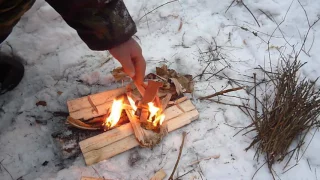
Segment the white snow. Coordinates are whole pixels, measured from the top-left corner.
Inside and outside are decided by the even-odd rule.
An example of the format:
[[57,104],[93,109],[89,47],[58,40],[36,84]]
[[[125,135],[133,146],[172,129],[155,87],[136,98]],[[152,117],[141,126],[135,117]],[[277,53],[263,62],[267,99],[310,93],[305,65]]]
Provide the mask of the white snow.
[[[23,80],[16,89],[0,97],[0,180],[11,180],[10,173],[14,179],[61,180],[78,180],[82,176],[91,176],[98,177],[98,173],[108,179],[148,179],[162,167],[170,175],[176,160],[183,131],[188,132],[183,152],[177,171],[178,176],[195,169],[180,179],[213,179],[222,180],[251,179],[254,173],[265,162],[253,160],[255,150],[243,151],[249,145],[254,134],[233,136],[238,130],[225,124],[238,127],[247,126],[251,120],[237,108],[206,101],[198,101],[197,97],[230,87],[225,79],[214,78],[209,81],[197,81],[194,95],[194,102],[200,112],[200,118],[192,124],[169,134],[160,144],[152,150],[137,148],[89,167],[86,166],[82,156],[63,164],[54,150],[50,135],[59,129],[65,119],[53,116],[52,112],[67,111],[66,100],[122,86],[114,82],[110,73],[119,63],[110,57],[107,51],[103,52],[92,51],[84,44],[75,31],[66,24],[60,16],[43,0],[37,0],[34,6],[22,18],[6,41],[1,46],[1,51],[11,53],[10,44],[14,54],[23,57],[26,70]],[[244,2],[256,17],[261,27],[259,27],[251,15],[243,5],[234,5],[225,13],[232,0],[221,1],[215,0],[180,0],[163,6],[139,20],[144,14],[169,1],[161,0],[124,0],[130,13],[137,24],[139,41],[142,47],[144,56],[147,61],[147,73],[164,63],[180,72],[195,75],[200,74],[206,64],[198,60],[202,58],[199,51],[206,52],[211,42],[214,47],[214,39],[231,67],[222,71],[227,75],[238,80],[250,80],[246,75],[251,76],[258,64],[262,66],[269,60],[266,43],[261,40],[267,41],[277,25],[259,10],[269,14],[279,23],[286,17],[280,27],[287,40],[298,49],[308,29],[308,23],[303,10],[297,0],[244,0]],[[310,179],[317,179],[317,172],[320,172],[320,159],[318,155],[320,147],[320,136],[318,132],[298,165],[286,173],[282,169],[286,163],[275,164],[274,168],[281,180]],[[306,44],[306,53],[302,52],[300,56],[301,61],[308,62],[303,69],[303,75],[311,79],[320,76],[320,54],[320,22],[310,32]],[[299,0],[306,10],[312,24],[320,14],[320,0]],[[270,42],[273,47],[286,46],[285,54],[292,51],[282,37],[281,31],[276,31]],[[266,165],[256,174],[255,179],[272,179]],[[218,159],[202,160],[198,165],[188,166],[191,162],[220,154]],[[274,66],[279,55],[276,50],[271,50],[271,62]],[[240,103],[240,99],[229,97],[220,97],[224,102]],[[229,94],[248,98],[243,90]],[[48,102],[47,106],[35,106],[39,100]],[[47,121],[47,125],[38,125],[35,119]],[[217,72],[227,64],[216,63]],[[259,37],[254,36],[252,31],[257,32]],[[48,160],[47,166],[41,165]],[[295,165],[293,160],[288,166]],[[178,29],[182,20],[182,29]],[[313,136],[310,132],[308,140]],[[240,28],[247,27],[249,31]],[[132,161],[133,157],[138,161]]]

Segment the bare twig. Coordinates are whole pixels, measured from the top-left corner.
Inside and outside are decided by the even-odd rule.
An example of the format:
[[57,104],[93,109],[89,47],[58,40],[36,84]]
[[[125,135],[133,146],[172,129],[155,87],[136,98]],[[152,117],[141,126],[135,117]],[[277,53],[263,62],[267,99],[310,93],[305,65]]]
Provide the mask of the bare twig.
[[219,95],[223,95],[223,94],[231,92],[236,91],[243,89],[243,87],[237,87],[239,88],[234,88],[225,90],[215,93],[214,94],[202,97],[199,98],[199,100],[202,100],[211,98]]
[[241,2],[244,6],[249,12],[252,16],[258,25],[260,27],[261,27],[258,21],[252,12],[246,5],[243,1],[244,0],[241,0]]
[[235,2],[237,1],[235,0],[233,0],[226,10],[225,13],[227,13],[227,12],[231,7],[234,3]]
[[257,95],[256,88],[256,73],[252,74],[254,75],[254,82],[255,88],[254,89],[255,91],[254,92],[255,106],[255,122],[258,118],[257,112],[258,114],[257,107],[257,98],[256,93]]
[[267,162],[267,161],[259,167],[255,172],[252,178],[253,179],[257,173]]
[[177,167],[180,160],[180,159],[182,152],[184,144],[185,138],[187,134],[188,133],[184,132],[183,133],[182,143],[181,144],[179,153],[178,158],[175,165],[173,170],[168,180],[173,180],[173,177]]
[[186,175],[195,170],[195,169],[196,168],[192,169],[181,175],[174,179],[177,180]]
[[139,21],[149,14],[158,9],[161,7],[174,2],[179,1],[177,0],[174,0],[170,1],[158,6],[144,15],[139,19]]
[[12,180],[14,180],[13,176],[11,174],[2,163],[3,159],[1,162],[0,160],[0,164],[4,169],[10,176]]

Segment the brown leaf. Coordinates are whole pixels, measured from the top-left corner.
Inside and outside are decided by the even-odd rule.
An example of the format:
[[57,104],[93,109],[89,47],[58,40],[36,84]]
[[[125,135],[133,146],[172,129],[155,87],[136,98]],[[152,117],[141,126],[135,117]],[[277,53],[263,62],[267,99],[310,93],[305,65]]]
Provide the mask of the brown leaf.
[[188,93],[192,93],[194,90],[194,82],[192,81],[192,77],[191,75],[191,79],[189,75],[188,78],[185,76],[180,76],[178,77],[177,78],[177,79],[182,86],[186,91],[184,92]]
[[64,92],[58,91],[57,94],[60,95]]
[[157,67],[156,68],[156,74],[167,79],[169,74],[169,72],[165,69]]
[[178,95],[182,94],[184,91],[183,87],[179,81],[175,78],[170,78],[170,79],[173,83],[175,85],[176,91]]
[[128,76],[127,75],[123,70],[123,67],[118,67],[116,68],[112,71],[112,74],[116,81],[124,80],[130,77]]
[[153,73],[149,73],[149,74],[145,76],[145,79],[156,79],[158,77]]
[[35,104],[38,106],[47,106],[47,103],[44,101],[39,101]]

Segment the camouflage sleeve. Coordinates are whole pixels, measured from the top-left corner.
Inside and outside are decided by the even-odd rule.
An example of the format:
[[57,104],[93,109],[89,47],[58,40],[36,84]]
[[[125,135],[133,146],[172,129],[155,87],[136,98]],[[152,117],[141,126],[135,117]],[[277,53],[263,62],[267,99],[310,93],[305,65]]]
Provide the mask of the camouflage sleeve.
[[9,35],[12,31],[13,28],[17,23],[20,19],[23,14],[31,8],[35,1],[36,0],[0,0],[0,43],[4,41]]
[[90,49],[95,50],[107,50],[120,44],[126,41],[132,37],[136,32],[136,28],[135,24],[130,15],[123,1],[121,0],[46,0],[63,18],[67,23],[70,26],[76,30],[82,40],[87,44]]

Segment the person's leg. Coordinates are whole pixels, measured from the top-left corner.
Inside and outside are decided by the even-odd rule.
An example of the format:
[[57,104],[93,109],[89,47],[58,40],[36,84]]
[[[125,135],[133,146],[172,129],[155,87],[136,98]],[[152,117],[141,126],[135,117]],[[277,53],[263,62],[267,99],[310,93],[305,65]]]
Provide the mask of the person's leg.
[[5,54],[1,53],[0,54],[0,95],[5,93],[15,88],[20,82],[23,77],[24,73],[24,67],[19,59],[16,57],[9,56]]
[[[0,46],[3,41],[7,38],[12,31],[13,27],[17,24],[23,14],[31,8],[35,1],[36,0],[0,0]],[[24,73],[24,68],[20,60],[16,57],[9,56],[4,54],[0,52],[0,95],[15,88],[18,85],[22,78]]]

